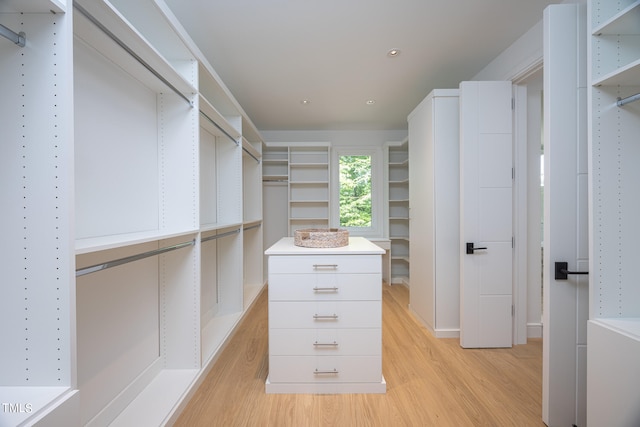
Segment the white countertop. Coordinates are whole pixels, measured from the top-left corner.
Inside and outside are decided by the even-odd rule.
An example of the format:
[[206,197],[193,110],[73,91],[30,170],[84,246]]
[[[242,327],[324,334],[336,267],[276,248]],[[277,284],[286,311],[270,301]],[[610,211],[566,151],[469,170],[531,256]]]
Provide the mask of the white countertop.
[[265,255],[347,255],[370,254],[384,254],[385,250],[363,237],[350,237],[348,246],[332,248],[310,248],[295,246],[293,237],[284,237],[277,242],[265,251]]

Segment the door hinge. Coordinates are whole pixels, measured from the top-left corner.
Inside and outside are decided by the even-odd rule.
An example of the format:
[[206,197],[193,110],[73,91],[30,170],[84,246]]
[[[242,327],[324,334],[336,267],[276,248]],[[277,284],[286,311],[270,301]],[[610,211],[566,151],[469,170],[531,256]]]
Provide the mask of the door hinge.
[[512,167],[512,180],[515,180],[515,167]]
[[512,236],[512,249],[516,248],[515,247],[515,238],[516,237]]
[[515,305],[512,305],[512,317],[515,317]]
[[512,98],[511,102],[511,106],[512,110],[515,110],[515,98]]

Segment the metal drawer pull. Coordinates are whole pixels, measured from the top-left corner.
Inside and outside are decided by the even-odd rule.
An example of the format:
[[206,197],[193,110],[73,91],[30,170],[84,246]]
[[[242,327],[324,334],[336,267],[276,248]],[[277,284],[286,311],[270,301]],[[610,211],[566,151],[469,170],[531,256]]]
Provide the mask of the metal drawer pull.
[[333,320],[338,319],[338,315],[337,314],[329,315],[322,315],[314,314],[313,318],[317,320],[329,319]]
[[338,287],[315,287],[312,289],[316,292],[336,292],[338,291]]
[[338,268],[338,264],[314,264],[313,267],[315,269],[325,268],[336,269]]
[[323,371],[321,371],[315,368],[314,375],[336,375],[340,372],[338,370],[334,368],[333,370]]
[[332,343],[320,343],[316,341],[313,345],[316,346],[330,346],[337,347],[338,345],[339,344],[335,341]]

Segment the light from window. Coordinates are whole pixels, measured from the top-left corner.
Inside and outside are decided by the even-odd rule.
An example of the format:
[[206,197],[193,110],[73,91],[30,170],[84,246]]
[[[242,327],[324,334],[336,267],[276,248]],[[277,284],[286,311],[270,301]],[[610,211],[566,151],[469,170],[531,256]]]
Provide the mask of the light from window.
[[367,155],[352,155],[348,156],[340,156],[339,163],[339,183],[340,187],[339,196],[339,205],[340,227],[371,227],[372,223],[371,182],[371,171],[372,169],[371,156]]

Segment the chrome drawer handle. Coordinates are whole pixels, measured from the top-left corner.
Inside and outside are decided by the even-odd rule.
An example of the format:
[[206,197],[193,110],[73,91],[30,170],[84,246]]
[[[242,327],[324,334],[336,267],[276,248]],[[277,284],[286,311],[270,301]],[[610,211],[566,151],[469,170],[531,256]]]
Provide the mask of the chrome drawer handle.
[[336,292],[338,291],[338,287],[314,287],[313,290],[315,292]]
[[337,347],[338,345],[339,344],[335,341],[332,343],[320,343],[316,341],[313,345],[316,346],[328,346]]
[[337,314],[329,315],[322,315],[314,314],[313,318],[317,320],[329,319],[333,320],[338,319],[338,315]]
[[338,268],[338,264],[314,264],[313,267],[315,269],[327,268],[332,269],[336,269]]
[[340,372],[338,370],[334,368],[333,370],[323,371],[321,371],[315,368],[314,375],[336,375]]

